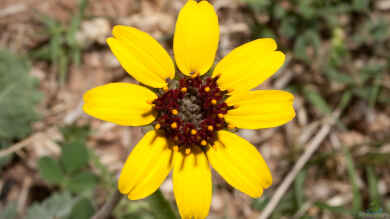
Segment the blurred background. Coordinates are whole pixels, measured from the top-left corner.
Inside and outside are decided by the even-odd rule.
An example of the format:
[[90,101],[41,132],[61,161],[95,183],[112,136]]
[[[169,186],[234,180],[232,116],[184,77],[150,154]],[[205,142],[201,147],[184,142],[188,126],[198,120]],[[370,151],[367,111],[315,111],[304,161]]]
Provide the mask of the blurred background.
[[[217,174],[213,175],[213,198],[209,218],[222,219],[257,219],[294,165],[323,127],[327,125],[328,118],[336,112],[340,115],[318,142],[318,149],[294,178],[293,182],[272,213],[271,218],[364,218],[364,214],[390,216],[390,190],[390,0],[216,0],[211,1],[218,13],[221,33],[218,60],[234,48],[248,41],[263,37],[273,37],[287,57],[286,63],[278,73],[258,88],[263,89],[283,89],[294,93],[297,116],[293,121],[282,127],[262,130],[242,130],[238,133],[258,147],[273,173],[273,185],[258,199],[252,199],[229,186]],[[0,219],[45,219],[90,218],[116,188],[117,177],[129,151],[143,135],[141,128],[121,127],[86,116],[81,110],[83,93],[90,88],[110,82],[135,82],[120,66],[104,41],[111,34],[112,25],[119,24],[134,26],[152,35],[172,54],[172,39],[178,10],[185,4],[183,0],[0,0]],[[146,199],[138,201],[121,200],[110,219],[139,219],[167,218],[160,213],[171,208],[177,213],[170,176],[158,192]]]

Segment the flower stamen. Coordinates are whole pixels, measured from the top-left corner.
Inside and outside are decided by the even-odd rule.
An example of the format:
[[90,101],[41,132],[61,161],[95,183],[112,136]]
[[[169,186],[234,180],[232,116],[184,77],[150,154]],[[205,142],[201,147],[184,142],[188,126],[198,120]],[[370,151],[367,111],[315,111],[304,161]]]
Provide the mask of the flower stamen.
[[193,129],[191,131],[191,135],[196,135],[197,134],[197,130]]
[[179,112],[175,109],[171,110],[171,112],[173,115],[177,115],[178,113]]
[[177,127],[177,123],[175,122],[174,121],[171,125],[172,130],[173,129],[176,129]]

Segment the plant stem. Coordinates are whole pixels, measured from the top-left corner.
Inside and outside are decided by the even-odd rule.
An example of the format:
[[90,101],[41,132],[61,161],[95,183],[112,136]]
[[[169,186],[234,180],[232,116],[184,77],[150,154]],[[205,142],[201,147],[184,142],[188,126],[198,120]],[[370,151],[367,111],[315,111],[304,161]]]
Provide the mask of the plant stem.
[[109,200],[105,202],[104,206],[91,218],[94,219],[104,219],[108,218],[111,214],[113,210],[117,205],[120,201],[124,195],[123,195],[117,190],[115,190],[115,191],[111,196]]
[[155,193],[150,196],[147,200],[150,205],[153,212],[156,216],[156,218],[163,219],[176,219],[177,217],[170,204],[167,200],[163,195],[159,188]]

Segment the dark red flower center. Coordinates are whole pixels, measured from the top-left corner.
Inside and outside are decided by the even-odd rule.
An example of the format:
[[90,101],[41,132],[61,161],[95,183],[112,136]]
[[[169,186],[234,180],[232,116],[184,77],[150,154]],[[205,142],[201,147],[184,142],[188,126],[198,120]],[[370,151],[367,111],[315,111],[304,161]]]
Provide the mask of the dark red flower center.
[[224,119],[224,115],[230,109],[225,102],[227,92],[219,89],[216,83],[217,78],[205,78],[197,76],[193,78],[182,78],[177,85],[173,84],[171,89],[163,91],[154,102],[154,110],[157,115],[157,119],[154,123],[155,128],[169,140],[174,150],[179,150],[187,153],[191,152],[191,148],[199,147],[205,150],[207,145],[212,145],[216,139],[216,131],[227,128],[227,124]]

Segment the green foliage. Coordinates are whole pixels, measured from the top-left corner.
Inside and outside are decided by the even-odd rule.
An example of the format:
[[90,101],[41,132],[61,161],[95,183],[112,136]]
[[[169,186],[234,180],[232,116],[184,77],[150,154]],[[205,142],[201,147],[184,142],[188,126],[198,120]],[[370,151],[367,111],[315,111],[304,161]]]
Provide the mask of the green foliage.
[[0,50],[0,106],[1,104],[0,113],[0,144],[5,144],[9,141],[22,138],[28,135],[31,131],[31,123],[37,120],[38,116],[35,110],[34,110],[42,95],[37,89],[38,81],[29,75],[30,65],[27,59],[16,56],[5,50]]
[[362,210],[362,197],[358,187],[358,173],[355,166],[354,162],[351,155],[349,151],[345,146],[344,148],[344,152],[347,163],[347,169],[350,181],[352,185],[353,195],[353,211],[357,213],[358,212],[361,210]]
[[81,193],[81,192],[91,188],[94,188],[97,182],[97,176],[94,174],[90,172],[84,171],[86,172],[82,172],[72,175],[72,176],[68,183],[68,189],[73,192],[77,193]]
[[114,212],[114,218],[127,219],[152,219],[156,218],[163,219],[174,219],[179,218],[176,213],[173,209],[170,202],[166,200],[159,189],[156,192],[144,199],[132,202],[124,201],[121,202]]
[[9,204],[0,212],[0,219],[17,219],[18,214],[17,209],[16,203],[12,202],[11,203],[7,203]]
[[65,192],[57,194],[52,195],[52,196],[41,203],[35,203],[28,209],[26,219],[51,219],[56,218],[60,219],[65,218],[71,213],[73,207],[76,202],[76,199],[71,196],[71,194],[65,191]]
[[64,137],[64,142],[69,142],[78,141],[85,142],[87,138],[91,131],[89,125],[79,126],[74,125],[70,125],[61,128],[61,131]]
[[380,207],[382,201],[379,193],[378,186],[378,180],[376,174],[375,176],[375,171],[373,167],[371,166],[367,166],[366,169],[368,185],[369,198],[372,205],[377,205],[373,207],[377,207],[376,208]]
[[305,202],[304,191],[304,183],[306,175],[306,170],[301,170],[297,175],[294,182],[294,193],[297,209],[300,209],[303,205],[304,200]]
[[80,27],[81,22],[84,17],[84,13],[86,8],[88,4],[88,0],[79,0],[79,10],[73,15],[69,26],[65,25],[58,21],[50,17],[42,15],[41,17],[41,21],[45,26],[46,31],[49,36],[49,40],[48,44],[44,45],[35,51],[31,54],[33,58],[49,61],[56,66],[59,74],[58,78],[61,84],[65,82],[69,64],[72,63],[79,65],[81,62],[81,57],[82,45],[79,45],[76,39],[76,34]]
[[322,113],[324,114],[328,114],[331,113],[331,109],[327,102],[326,101],[320,94],[319,92],[310,87],[306,87],[303,92],[307,100],[314,106]]
[[44,179],[50,183],[55,184],[59,184],[63,182],[64,178],[64,172],[57,161],[50,157],[46,156],[41,158],[40,158],[38,162],[38,167],[40,174]]
[[[366,101],[371,109],[378,103],[389,103],[390,95],[380,82],[390,65],[388,57],[388,43],[390,32],[388,19],[380,13],[373,13],[373,5],[371,0],[324,1],[320,0],[277,0],[273,1],[263,0],[240,0],[247,3],[253,14],[251,22],[253,38],[266,37],[275,37],[279,39],[279,46],[293,52],[291,61],[303,62],[309,69],[308,73],[313,74],[320,73],[330,82],[321,85],[335,84],[346,92],[352,92],[353,96]],[[366,51],[375,59],[387,59],[387,63],[372,63],[364,58]],[[357,58],[365,62],[359,70],[354,67]],[[374,74],[366,74],[366,67],[375,67]],[[257,19],[259,13],[269,18],[262,20]],[[364,51],[358,58],[357,51]]]
[[63,165],[64,168],[67,173],[71,173],[84,167],[87,165],[89,157],[88,156],[88,151],[83,142],[73,141],[75,142],[66,143],[62,145],[62,152],[60,160]]
[[62,148],[62,152],[58,160],[58,161],[50,157],[42,157],[38,162],[38,167],[41,177],[51,184],[59,186],[77,194],[93,189],[97,182],[97,176],[87,169],[90,158],[86,144],[86,139],[89,133],[89,127],[85,126],[80,127],[74,126],[68,126],[62,128],[64,136],[64,142],[61,143]]
[[270,199],[265,193],[264,195],[263,195],[259,198],[258,199],[254,199],[252,203],[252,208],[256,209],[256,210],[260,211],[264,210],[264,209],[268,203]]
[[152,214],[156,217],[154,218],[165,219],[176,219],[177,217],[172,209],[171,205],[170,204],[164,197],[160,190],[157,190],[157,191],[147,198],[147,200],[149,203]]
[[82,198],[74,205],[70,214],[67,218],[68,219],[90,219],[93,215],[95,211],[95,210],[90,200],[86,199],[87,198]]
[[[0,149],[6,148],[8,146],[13,142],[27,136],[31,131],[31,124],[38,119],[38,114],[35,109],[37,104],[42,96],[38,89],[38,81],[29,75],[30,68],[31,68],[30,64],[26,58],[18,57],[6,50],[0,49],[0,131]],[[8,162],[11,157],[0,157],[0,167]]]
[[[94,214],[95,210],[90,200],[85,198],[79,198],[73,197],[69,192],[63,191],[65,192],[54,194],[45,200],[41,203],[35,203],[27,210],[27,214],[26,219],[54,219],[52,218],[61,219],[89,219]],[[7,217],[7,219],[13,219],[8,217]]]

